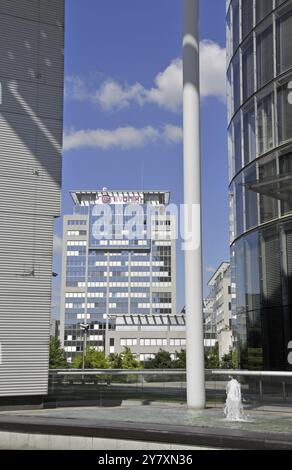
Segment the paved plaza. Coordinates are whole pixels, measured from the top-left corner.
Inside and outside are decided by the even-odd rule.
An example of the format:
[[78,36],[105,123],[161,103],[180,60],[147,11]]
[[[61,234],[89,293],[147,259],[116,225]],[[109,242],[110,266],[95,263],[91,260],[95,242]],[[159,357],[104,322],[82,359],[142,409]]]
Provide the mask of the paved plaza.
[[155,443],[166,443],[181,446],[192,446],[214,448],[292,448],[292,410],[288,408],[278,408],[267,411],[259,410],[246,410],[247,420],[243,422],[229,422],[225,419],[222,408],[204,410],[199,412],[188,410],[185,405],[147,404],[142,405],[129,402],[122,406],[109,408],[99,407],[69,408],[21,411],[6,411],[0,413],[0,432],[34,433],[52,435],[93,437],[101,439],[122,439]]

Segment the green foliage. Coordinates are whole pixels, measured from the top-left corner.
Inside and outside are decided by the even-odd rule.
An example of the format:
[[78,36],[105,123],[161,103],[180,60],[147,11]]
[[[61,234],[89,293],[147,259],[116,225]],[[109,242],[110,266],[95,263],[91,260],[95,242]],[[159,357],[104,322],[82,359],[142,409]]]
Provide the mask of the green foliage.
[[238,369],[239,365],[238,356],[238,352],[235,348],[234,350],[230,349],[229,353],[223,356],[221,360],[219,358],[219,344],[217,343],[209,352],[205,354],[205,369],[227,369],[225,370],[233,369]]
[[171,369],[172,367],[172,361],[170,353],[167,351],[160,349],[158,353],[156,353],[155,357],[145,362],[145,368],[150,369]]
[[233,360],[233,354],[231,350],[230,349],[229,353],[225,354],[222,358],[220,364],[220,368],[222,369],[226,369],[226,370],[230,369],[234,369]]
[[176,369],[186,369],[186,350],[181,350],[180,352],[176,351],[176,358],[173,362],[172,360],[172,367]]
[[82,367],[82,356],[81,354],[77,354],[75,358],[71,365],[72,368],[75,369],[81,369]]
[[[118,354],[111,354],[106,357],[104,352],[98,351],[89,347],[86,352],[85,361],[85,369],[143,369],[143,365],[147,369],[186,369],[186,350],[176,351],[176,359],[172,360],[171,355],[168,351],[160,349],[153,359],[151,359],[142,364],[131,351],[130,347],[125,347],[122,353]],[[205,369],[238,369],[238,354],[237,350],[231,351],[219,361],[219,342],[205,354]],[[77,369],[82,369],[82,354],[78,354],[71,366]],[[58,367],[62,368],[68,366],[65,358],[65,364],[63,361]],[[60,351],[64,354],[63,350]]]
[[62,369],[67,368],[69,367],[67,362],[65,353],[63,349],[61,348],[61,344],[59,340],[53,337],[52,336],[50,340],[49,357],[49,368],[52,369]]
[[[85,369],[106,369],[110,368],[110,364],[108,359],[103,351],[96,351],[94,348],[90,347],[86,349],[85,362]],[[83,358],[82,354],[78,354],[72,364],[72,367],[76,369],[80,369],[82,368]]]
[[[85,360],[85,368],[88,369],[138,369],[142,368],[140,362],[136,359],[135,355],[131,352],[130,348],[124,348],[124,351],[120,354],[111,354],[106,357],[104,352],[100,351],[97,351],[93,348],[88,347],[86,351]],[[82,367],[83,358],[82,354],[78,354],[72,364],[72,368],[81,369]]]
[[234,349],[232,355],[233,353],[233,367],[235,370],[239,369],[239,358],[238,349],[236,349],[238,348]]
[[119,354],[110,354],[108,357],[109,367],[112,369],[121,369],[123,368],[123,364],[121,355]]
[[122,369],[141,369],[142,367],[140,361],[137,360],[135,356],[131,351],[129,347],[125,347],[123,351],[120,356],[121,356],[121,361]]
[[220,368],[219,351],[219,345],[217,341],[215,345],[215,346],[208,351],[208,353],[205,353],[205,369],[218,369]]

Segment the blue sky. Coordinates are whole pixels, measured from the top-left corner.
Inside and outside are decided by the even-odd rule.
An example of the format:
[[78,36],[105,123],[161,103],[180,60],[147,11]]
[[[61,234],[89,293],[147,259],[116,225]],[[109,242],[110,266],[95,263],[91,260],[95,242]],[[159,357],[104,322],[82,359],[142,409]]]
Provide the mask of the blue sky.
[[[67,191],[74,189],[139,189],[143,185],[144,189],[170,190],[172,203],[182,203],[182,151],[181,128],[182,124],[181,99],[182,1],[176,0],[66,0],[65,87],[62,213],[72,213],[72,203]],[[229,257],[228,236],[228,180],[225,89],[225,0],[202,0],[201,5],[201,42],[202,132],[202,170],[204,271],[205,285],[216,265]],[[178,246],[178,310],[184,305],[183,278],[183,257]],[[62,221],[58,220],[56,226],[54,270],[60,273],[60,244]],[[54,316],[58,316],[59,277],[54,282]]]

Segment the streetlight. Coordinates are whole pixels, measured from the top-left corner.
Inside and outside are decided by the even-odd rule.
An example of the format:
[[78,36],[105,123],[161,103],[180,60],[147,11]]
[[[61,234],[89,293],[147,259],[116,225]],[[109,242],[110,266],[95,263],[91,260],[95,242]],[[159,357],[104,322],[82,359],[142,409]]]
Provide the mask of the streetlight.
[[199,54],[199,0],[183,0],[184,33],[183,42],[183,115],[184,165],[184,194],[185,216],[185,234],[189,233],[187,225],[188,219],[187,214],[192,214],[192,238],[195,242],[185,253],[185,290],[186,312],[187,368],[187,403],[189,408],[198,409],[203,409],[205,405],[204,349],[203,322],[202,266],[201,231],[201,189],[200,166],[200,97]]
[[83,347],[82,364],[82,369],[84,372],[85,366],[85,359],[87,344],[87,333],[89,328],[89,324],[80,324],[80,329],[83,333]]

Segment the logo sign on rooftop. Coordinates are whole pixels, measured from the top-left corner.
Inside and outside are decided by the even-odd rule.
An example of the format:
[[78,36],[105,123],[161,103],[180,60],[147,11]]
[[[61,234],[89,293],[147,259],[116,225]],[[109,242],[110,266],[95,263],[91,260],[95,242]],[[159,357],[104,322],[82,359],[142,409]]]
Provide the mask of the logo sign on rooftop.
[[97,194],[95,203],[98,204],[127,204],[125,205],[134,204],[143,204],[144,202],[144,197],[143,193],[133,192],[123,192],[119,193],[115,192],[108,192],[104,193],[102,192]]

